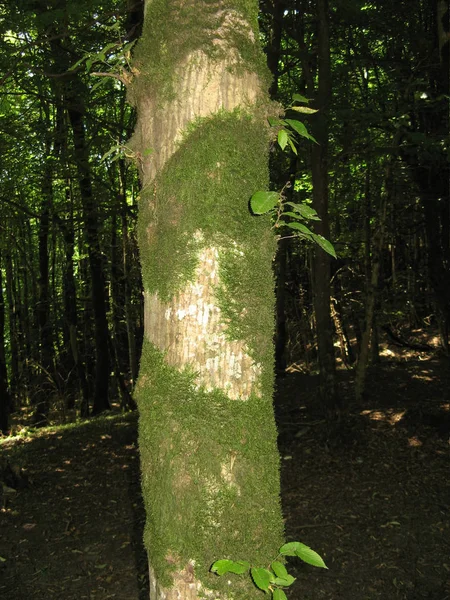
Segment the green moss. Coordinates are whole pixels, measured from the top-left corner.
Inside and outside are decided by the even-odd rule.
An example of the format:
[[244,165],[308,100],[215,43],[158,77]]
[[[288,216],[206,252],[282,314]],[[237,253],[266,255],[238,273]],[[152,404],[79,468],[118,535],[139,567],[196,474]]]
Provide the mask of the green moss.
[[[200,122],[187,135],[178,150],[168,162],[152,188],[143,193],[138,229],[142,260],[144,289],[152,293],[157,292],[162,299],[168,300],[192,278],[197,263],[196,256],[202,244],[220,246],[220,273],[222,284],[217,293],[231,339],[245,339],[256,362],[266,362],[272,354],[271,339],[273,328],[273,290],[271,262],[275,249],[275,241],[270,230],[270,220],[265,217],[255,217],[250,214],[248,202],[254,192],[267,186],[267,141],[265,124],[239,111],[221,113]],[[194,232],[203,231],[203,240],[194,237]]]
[[[251,216],[248,203],[251,194],[267,185],[267,136],[262,120],[237,111],[215,115],[194,125],[156,180],[154,188],[144,193],[139,224],[141,256],[145,289],[167,300],[192,278],[200,246],[216,244],[219,249],[220,288],[215,290],[229,338],[245,341],[254,360],[262,366],[260,393],[242,401],[230,400],[220,389],[209,392],[197,389],[195,374],[186,369],[182,373],[167,365],[162,354],[149,343],[144,345],[137,398],[140,412],[140,444],[143,468],[143,488],[148,516],[145,537],[152,565],[162,583],[170,584],[169,556],[176,560],[175,568],[193,556],[196,562],[196,573],[209,589],[227,585],[225,581],[207,573],[213,560],[226,557],[249,560],[256,565],[267,564],[283,541],[278,499],[279,492],[278,459],[272,404],[273,380],[273,278],[271,266],[275,245],[268,218]],[[220,468],[231,461],[236,457],[233,472],[234,485],[224,485]],[[236,578],[237,591],[235,598],[253,598],[254,588]],[[209,499],[204,495],[207,486],[217,491]],[[210,512],[212,504],[220,514],[216,519]],[[195,231],[202,231],[202,239],[194,239]]]
[[[282,523],[279,502],[279,467],[272,403],[273,381],[273,353],[274,289],[271,265],[276,246],[268,217],[251,216],[248,202],[253,193],[268,186],[266,106],[254,107],[250,116],[243,109],[221,113],[192,123],[175,152],[152,183],[142,193],[138,228],[144,288],[167,302],[193,278],[201,248],[215,246],[219,251],[219,287],[215,291],[229,339],[244,341],[254,361],[262,366],[257,394],[233,401],[221,390],[199,389],[195,373],[187,366],[182,372],[168,365],[162,353],[147,341],[144,345],[136,396],[140,413],[140,449],[142,457],[142,482],[147,514],[145,541],[156,576],[162,585],[170,586],[172,573],[194,558],[196,575],[207,588],[227,590],[236,599],[258,598],[260,594],[250,582],[236,577],[230,589],[226,579],[208,574],[211,563],[220,558],[246,559],[255,565],[266,565],[282,543]],[[143,94],[162,106],[171,99],[177,86],[173,79],[176,65],[198,47],[214,59],[221,60],[226,48],[211,43],[226,10],[238,10],[255,31],[255,44],[245,29],[235,31],[232,38],[241,58],[232,69],[256,72],[265,79],[267,72],[259,46],[256,1],[203,1],[200,14],[197,1],[152,0],[147,9],[143,36],[136,53],[136,61],[141,71],[131,95]]]
[[238,71],[256,72],[269,89],[270,78],[264,57],[260,49],[259,38],[257,3],[249,0],[208,0],[203,2],[201,11],[198,2],[173,0],[153,0],[148,4],[142,35],[136,47],[134,55],[134,64],[141,74],[129,89],[129,98],[131,102],[145,89],[145,93],[161,100],[169,100],[174,98],[174,83],[173,79],[177,66],[194,51],[200,49],[211,58],[218,61],[223,59],[226,48],[213,42],[228,11],[236,11],[242,18],[242,22],[249,24],[252,30],[255,42],[251,40],[247,27],[240,27],[236,23],[232,32],[228,32],[227,41],[231,47],[239,49],[239,60],[233,67]]
[[[174,558],[173,570],[193,558],[196,565],[196,574],[209,589],[230,590],[225,579],[207,573],[213,561],[220,558],[246,559],[255,565],[265,565],[273,557],[282,541],[282,531],[278,500],[279,496],[278,455],[276,448],[276,432],[273,419],[271,395],[252,397],[245,401],[231,401],[220,389],[209,392],[196,387],[194,374],[187,369],[181,372],[167,365],[162,354],[147,342],[144,348],[137,397],[140,414],[139,443],[143,466],[142,481],[147,513],[145,541],[156,576],[163,585],[171,585],[171,572],[166,559]],[[248,581],[235,578],[232,589],[234,598],[249,600],[260,595]],[[223,481],[224,464],[231,471],[230,482]]]

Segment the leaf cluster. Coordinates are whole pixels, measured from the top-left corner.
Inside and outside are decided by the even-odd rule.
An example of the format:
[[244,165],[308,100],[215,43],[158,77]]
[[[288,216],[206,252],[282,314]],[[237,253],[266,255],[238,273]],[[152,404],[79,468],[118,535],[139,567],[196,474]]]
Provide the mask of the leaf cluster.
[[289,574],[285,566],[278,558],[289,556],[295,556],[299,558],[304,562],[313,566],[328,569],[321,556],[309,547],[299,542],[289,542],[281,547],[275,560],[271,562],[269,567],[265,568],[261,567],[252,567],[249,562],[243,560],[235,561],[227,559],[218,560],[214,562],[210,569],[211,571],[219,576],[229,573],[233,573],[239,575],[249,573],[255,586],[266,593],[271,594],[272,600],[288,600],[283,589],[289,587],[295,582],[295,578]]
[[[311,231],[305,222],[310,221],[320,221],[316,211],[306,204],[287,201],[284,192],[290,185],[289,181],[280,192],[270,191],[258,191],[250,198],[250,209],[254,215],[271,214],[275,219],[274,228],[286,227],[293,232],[295,237],[315,243],[336,259],[336,253],[331,242],[322,236]],[[289,146],[294,153],[298,154],[297,147],[298,143],[296,135],[310,140],[317,143],[314,137],[310,135],[305,125],[300,121],[292,119],[280,119],[268,118],[269,124],[273,127],[279,128],[277,136],[278,144],[283,151]],[[292,110],[307,114],[312,114],[318,111],[304,105],[296,106],[294,102],[308,103],[309,99],[299,94],[293,94],[293,103],[285,110]]]

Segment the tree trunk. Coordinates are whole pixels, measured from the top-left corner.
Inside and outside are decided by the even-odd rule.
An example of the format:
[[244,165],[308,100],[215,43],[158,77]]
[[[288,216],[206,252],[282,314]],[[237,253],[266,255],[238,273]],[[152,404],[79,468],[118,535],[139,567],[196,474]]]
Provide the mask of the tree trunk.
[[49,44],[54,62],[50,69],[55,71],[58,76],[65,75],[61,80],[61,93],[72,131],[73,153],[77,171],[79,190],[82,204],[86,245],[89,263],[90,285],[94,322],[95,354],[95,381],[92,414],[98,414],[110,408],[109,397],[109,380],[110,376],[109,353],[109,337],[105,277],[100,239],[101,222],[97,198],[94,193],[89,156],[89,141],[86,136],[86,111],[83,84],[77,73],[67,74],[76,54],[72,49],[67,21],[61,20],[45,32],[49,37]]
[[[122,227],[123,259],[124,285],[125,318],[126,322],[127,337],[128,343],[129,365],[131,380],[131,387],[134,388],[138,373],[139,365],[138,353],[136,339],[136,320],[135,315],[136,311],[132,304],[132,285],[130,279],[132,276],[130,255],[132,251],[132,245],[128,225],[127,214],[122,214]],[[138,282],[135,281],[135,285],[138,286]]]
[[[54,356],[50,315],[49,266],[49,256],[48,243],[53,196],[52,183],[53,174],[50,160],[47,160],[44,166],[42,185],[42,200],[38,236],[39,275],[38,284],[39,295],[37,307],[37,320],[39,328],[39,350],[38,383],[33,399],[34,404],[33,423],[38,426],[44,426],[48,423],[49,403],[50,396],[54,386],[54,370],[53,366]],[[51,159],[51,145],[47,139],[46,146],[46,158]]]
[[373,237],[372,248],[373,255],[370,264],[366,266],[370,271],[370,279],[367,283],[365,302],[365,317],[363,330],[360,343],[358,360],[355,372],[355,400],[360,403],[364,394],[371,343],[378,348],[378,338],[372,339],[375,325],[376,307],[377,302],[381,262],[381,255],[384,243],[388,212],[394,192],[393,183],[395,165],[398,159],[398,151],[403,132],[399,129],[393,137],[393,154],[388,160],[385,171],[385,182],[382,194],[376,233]]
[[[93,193],[87,146],[85,138],[84,111],[83,101],[80,95],[72,92],[67,100],[67,109],[73,133],[74,150],[78,173],[80,193],[82,200],[86,231],[86,238],[90,269],[92,302],[94,317],[95,347],[95,383],[92,413],[97,414],[110,408],[109,399],[109,375],[110,377],[108,339],[109,335],[107,318],[106,303],[105,281],[99,235],[99,216],[96,200]],[[76,81],[72,85],[77,86]]]
[[279,464],[272,404],[273,382],[274,285],[271,267],[275,246],[268,219],[251,216],[247,205],[252,193],[267,186],[267,133],[265,125],[268,79],[258,40],[257,21],[258,2],[146,1],[143,34],[135,54],[135,70],[139,73],[130,91],[130,99],[138,109],[138,120],[132,144],[139,162],[142,185],[139,233],[145,300],[145,337],[136,396],[140,413],[139,441],[141,454],[143,491],[147,513],[145,539],[150,564],[151,600],[196,600],[200,598],[259,598],[260,592],[247,580],[236,578],[232,585],[208,572],[214,559],[242,557],[259,566],[268,564],[282,542],[282,522],[279,503]]
[[19,347],[17,323],[17,304],[15,295],[14,284],[13,263],[11,251],[6,251],[5,256],[6,286],[6,294],[8,306],[9,343],[10,349],[11,368],[10,373],[10,388],[11,400],[14,406],[18,402],[20,393],[19,388]]
[[[316,223],[315,232],[328,240],[330,237],[328,206],[328,110],[331,97],[331,86],[330,53],[328,23],[328,0],[317,0],[317,5],[319,25],[318,38],[319,51],[318,74],[318,86],[316,106],[319,110],[313,121],[312,131],[318,143],[313,145],[312,154],[313,207],[322,221]],[[333,418],[338,408],[338,400],[336,388],[335,359],[333,340],[333,326],[330,307],[331,294],[330,283],[330,257],[322,248],[316,247],[314,252],[313,267],[313,297],[317,332],[318,358],[321,382],[320,387],[321,402],[326,413]]]
[[267,64],[273,78],[269,91],[271,98],[275,99],[278,95],[278,89],[280,73],[280,64],[281,48],[283,29],[283,18],[286,7],[284,0],[278,0],[268,5],[271,20],[267,48]]
[[[71,209],[69,218],[65,221],[58,219],[58,224],[63,234],[65,251],[64,280],[63,290],[64,308],[64,313],[68,328],[70,351],[75,368],[81,393],[80,412],[80,416],[84,418],[89,417],[89,392],[85,367],[79,350],[78,333],[77,290],[75,279],[74,266],[73,261],[75,245],[75,234],[73,224],[73,211]],[[69,403],[68,408],[73,408],[73,404]]]
[[0,257],[0,433],[7,434],[9,427],[9,416],[11,408],[11,401],[8,388],[8,381],[6,360],[5,351],[5,306],[4,302],[1,259],[1,254]]

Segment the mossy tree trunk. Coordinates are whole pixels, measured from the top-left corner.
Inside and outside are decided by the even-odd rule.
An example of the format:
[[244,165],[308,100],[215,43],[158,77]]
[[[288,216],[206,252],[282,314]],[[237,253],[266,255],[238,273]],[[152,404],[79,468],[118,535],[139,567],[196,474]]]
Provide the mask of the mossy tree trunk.
[[136,52],[130,99],[137,107],[138,121],[131,144],[139,162],[142,185],[139,231],[145,299],[145,337],[136,396],[140,413],[140,443],[143,491],[147,514],[145,541],[149,556],[152,600],[193,600],[201,597],[245,599],[258,598],[260,593],[242,578],[218,578],[208,572],[213,561],[222,558],[248,559],[253,565],[265,565],[275,556],[284,536],[279,501],[279,463],[272,403],[273,369],[274,282],[271,267],[275,246],[268,219],[251,216],[247,203],[253,193],[268,186],[266,116],[269,108],[265,90],[270,86],[258,39],[256,1],[201,1],[147,0],[143,33]]

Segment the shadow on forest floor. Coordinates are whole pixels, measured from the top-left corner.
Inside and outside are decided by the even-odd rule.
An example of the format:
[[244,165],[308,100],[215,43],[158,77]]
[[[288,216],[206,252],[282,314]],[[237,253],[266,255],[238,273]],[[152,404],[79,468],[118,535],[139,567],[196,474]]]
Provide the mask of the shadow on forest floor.
[[[349,417],[339,426],[330,429],[321,419],[315,399],[317,382],[313,377],[294,373],[279,382],[276,404],[280,430],[279,444],[282,460],[282,498],[288,539],[302,541],[322,554],[329,568],[326,572],[293,562],[292,573],[298,578],[291,591],[291,599],[362,600],[450,600],[450,364],[447,358],[420,360],[416,357],[403,361],[384,361],[369,374],[368,392],[363,405],[351,409]],[[352,389],[349,371],[340,371],[340,391],[350,396]]]
[[96,600],[113,599],[142,600],[148,598],[148,582],[146,556],[142,542],[144,512],[140,491],[139,462],[137,448],[137,415],[128,414],[97,418],[88,423],[40,430],[35,437],[23,437],[12,443],[6,442],[0,448],[13,464],[23,467],[29,480],[29,485],[6,498],[6,510],[0,511],[0,555],[5,561],[0,564],[0,598],[11,600],[80,600],[85,599]]
[[[276,402],[281,458],[282,496],[287,538],[304,542],[323,555],[329,568],[328,572],[294,562],[290,571],[298,578],[288,595],[291,600],[424,600],[450,600],[450,496],[449,467],[450,373],[448,360],[435,357],[423,362],[415,356],[406,361],[385,361],[371,372],[367,398],[339,427],[329,428],[316,409],[316,377],[293,373],[279,380]],[[142,544],[143,510],[140,494],[135,415],[119,415],[76,426],[41,431],[34,437],[24,437],[4,442],[0,452],[25,469],[30,481],[28,486],[8,496],[6,507],[0,513],[0,597],[10,600],[107,600],[141,600],[148,597],[147,572]],[[350,373],[339,371],[341,392],[351,395]]]

